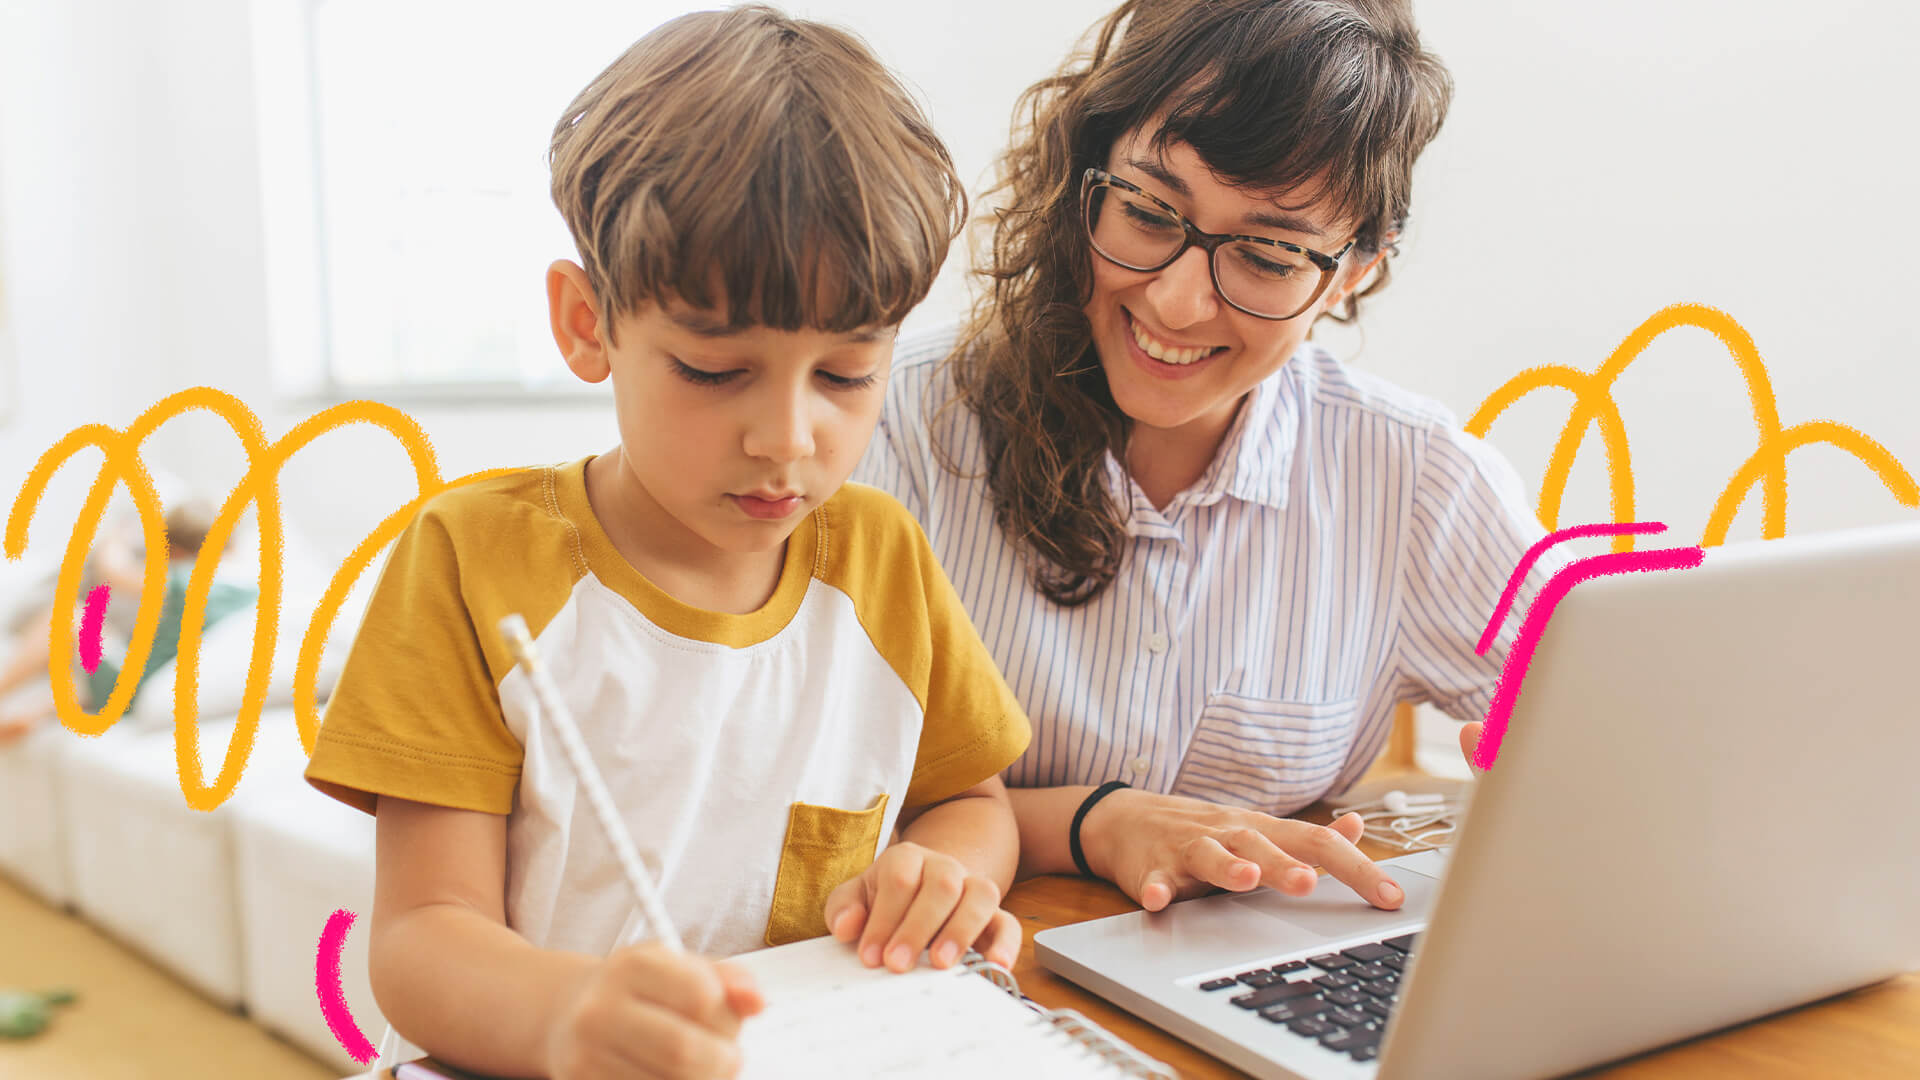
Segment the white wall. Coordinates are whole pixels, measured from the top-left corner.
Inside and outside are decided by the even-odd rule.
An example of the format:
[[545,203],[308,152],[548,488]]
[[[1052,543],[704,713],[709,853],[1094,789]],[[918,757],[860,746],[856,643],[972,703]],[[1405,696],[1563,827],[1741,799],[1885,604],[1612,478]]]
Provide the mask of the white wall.
[[[1428,38],[1459,83],[1453,114],[1417,177],[1415,216],[1394,287],[1372,307],[1356,363],[1448,402],[1462,417],[1521,367],[1550,362],[1594,368],[1637,323],[1670,302],[1697,301],[1726,309],[1754,335],[1773,377],[1783,421],[1834,418],[1862,429],[1920,471],[1920,364],[1910,317],[1916,225],[1907,205],[1916,162],[1907,74],[1920,34],[1920,12],[1906,5],[1749,3],[1655,0],[1590,5],[1431,1],[1417,8]],[[0,240],[18,368],[16,409],[0,423],[0,492],[10,500],[34,458],[60,434],[85,421],[123,425],[166,392],[204,383],[233,392],[257,410],[274,437],[318,406],[276,401],[270,370],[248,0],[153,5],[136,0],[0,0]],[[802,11],[852,24],[918,86],[968,177],[983,175],[1020,87],[1050,69],[1103,4],[992,1],[969,4],[810,4]],[[1723,349],[1698,330],[1663,338],[1620,383],[1640,494],[1637,517],[1666,519],[1688,543],[1698,536],[1714,496],[1753,443],[1746,393]],[[574,457],[610,445],[615,429],[602,405],[409,404],[451,476],[484,467]],[[323,538],[334,558],[411,492],[398,447],[382,436],[336,432],[290,468],[282,481],[289,521]],[[1911,517],[1864,468],[1836,451],[1812,448],[1793,459],[1789,529],[1798,532]],[[216,489],[238,477],[239,452],[215,422],[199,417],[170,427],[149,458]],[[1567,409],[1566,395],[1543,392],[1502,419],[1492,436],[1535,485]],[[1562,525],[1608,517],[1598,443],[1591,439],[1576,470]],[[69,521],[92,464],[67,476],[43,522]],[[1737,522],[1734,537],[1757,535],[1758,494]],[[959,283],[949,274],[934,303],[956,306]],[[49,526],[35,533],[36,554],[65,540]],[[1356,352],[1350,335],[1328,335],[1343,351]]]
[[[1594,370],[1641,321],[1668,304],[1692,301],[1726,310],[1751,334],[1771,375],[1783,425],[1824,417],[1868,433],[1920,475],[1920,336],[1911,317],[1919,223],[1910,211],[1920,148],[1913,124],[1912,57],[1920,41],[1920,9],[1901,4],[1632,0],[1608,5],[1473,2],[1417,5],[1426,37],[1457,77],[1454,111],[1417,175],[1415,221],[1399,277],[1374,311],[1358,363],[1449,402],[1465,419],[1492,390],[1525,366],[1553,363]],[[1699,329],[1664,335],[1622,377],[1618,389],[1639,489],[1637,518],[1668,522],[1675,542],[1697,543],[1714,499],[1755,443],[1748,394],[1726,348]],[[1913,518],[1865,468],[1838,450],[1811,446],[1790,458],[1788,531],[1798,532]],[[1541,391],[1505,416],[1491,432],[1535,490],[1572,399],[1562,391]],[[1604,456],[1596,433],[1582,450],[1560,525],[1609,519]],[[1733,538],[1759,536],[1760,497],[1756,490],[1734,525]]]

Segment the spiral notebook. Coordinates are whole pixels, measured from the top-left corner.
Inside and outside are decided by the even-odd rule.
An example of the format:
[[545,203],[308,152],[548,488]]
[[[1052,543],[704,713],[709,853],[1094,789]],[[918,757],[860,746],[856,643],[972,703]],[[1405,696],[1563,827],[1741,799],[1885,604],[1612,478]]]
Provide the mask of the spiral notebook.
[[[1011,973],[970,953],[967,962],[942,971],[923,966],[902,975],[862,966],[847,945],[825,937],[737,956],[730,961],[753,972],[767,1001],[766,1010],[743,1025],[740,1041],[744,1064],[740,1080],[840,1080],[845,1077],[974,1080],[1111,1080],[1115,1078],[1178,1079],[1172,1068],[1149,1058],[1073,1010],[1047,1010],[1023,997]],[[430,1061],[398,1065],[393,1080],[478,1080]]]

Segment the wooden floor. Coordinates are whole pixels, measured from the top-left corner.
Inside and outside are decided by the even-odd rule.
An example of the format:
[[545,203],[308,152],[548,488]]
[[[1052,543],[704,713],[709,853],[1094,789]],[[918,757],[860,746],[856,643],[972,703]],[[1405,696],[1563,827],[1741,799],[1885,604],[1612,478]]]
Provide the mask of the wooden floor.
[[60,1010],[52,1024],[37,1037],[23,1041],[0,1040],[0,1080],[210,1080],[214,1078],[272,1078],[276,1080],[338,1080],[338,1071],[272,1036],[243,1017],[211,1003],[160,968],[81,919],[52,907],[0,876],[0,988],[41,990],[62,987],[76,990],[79,1001]]

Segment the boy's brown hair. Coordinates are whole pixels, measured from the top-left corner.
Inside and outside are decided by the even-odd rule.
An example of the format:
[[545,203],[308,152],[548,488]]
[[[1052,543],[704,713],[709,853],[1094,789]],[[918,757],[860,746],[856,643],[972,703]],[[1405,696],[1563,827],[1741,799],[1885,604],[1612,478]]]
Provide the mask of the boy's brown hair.
[[755,5],[677,17],[639,40],[580,92],[555,127],[550,149],[553,199],[569,226],[611,337],[612,321],[650,304],[678,299],[693,308],[724,313],[730,331],[751,326],[836,333],[896,324],[925,297],[966,214],[964,191],[947,152],[906,90],[851,33]]

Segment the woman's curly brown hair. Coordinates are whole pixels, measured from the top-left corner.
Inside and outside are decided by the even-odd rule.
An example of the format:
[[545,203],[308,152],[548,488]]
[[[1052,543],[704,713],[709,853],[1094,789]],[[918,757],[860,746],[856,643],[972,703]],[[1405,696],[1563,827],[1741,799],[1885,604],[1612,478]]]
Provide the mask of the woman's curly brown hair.
[[[1125,512],[1106,484],[1107,454],[1124,463],[1130,422],[1111,397],[1083,309],[1091,296],[1092,269],[1078,206],[1078,181],[1087,167],[1103,166],[1119,137],[1156,119],[1155,149],[1186,142],[1222,180],[1254,191],[1281,192],[1323,177],[1325,198],[1358,226],[1355,250],[1362,258],[1390,249],[1406,218],[1413,161],[1442,125],[1451,83],[1439,60],[1423,50],[1404,0],[1127,0],[1096,28],[1092,49],[1024,92],[1015,111],[1015,135],[987,197],[990,246],[977,260],[985,286],[948,362],[956,397],[980,422],[995,519],[1015,546],[1027,553],[1035,587],[1060,606],[1091,601],[1113,580],[1125,550]],[[1371,285],[1343,302],[1345,320],[1388,281],[1387,260],[1380,259]]]

